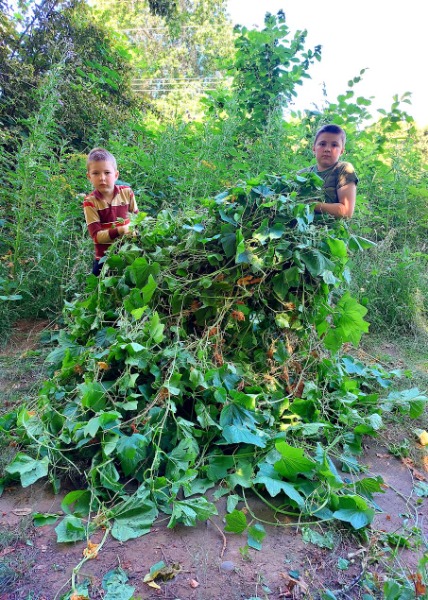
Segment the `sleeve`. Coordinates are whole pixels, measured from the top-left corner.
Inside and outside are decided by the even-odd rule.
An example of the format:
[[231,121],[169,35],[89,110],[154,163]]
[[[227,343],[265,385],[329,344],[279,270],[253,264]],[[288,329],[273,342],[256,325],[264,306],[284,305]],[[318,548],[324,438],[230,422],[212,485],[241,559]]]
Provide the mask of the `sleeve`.
[[117,228],[103,229],[100,220],[99,214],[93,202],[90,197],[85,198],[83,205],[84,214],[89,233],[95,244],[110,244],[114,239],[118,237],[118,233]]
[[353,164],[344,162],[341,166],[338,178],[336,189],[338,189],[350,183],[355,183],[356,186],[359,181],[354,169]]
[[97,235],[101,228],[100,220],[98,211],[95,206],[90,197],[86,197],[83,204],[83,209],[86,223],[88,228],[89,233],[94,242],[97,242]]

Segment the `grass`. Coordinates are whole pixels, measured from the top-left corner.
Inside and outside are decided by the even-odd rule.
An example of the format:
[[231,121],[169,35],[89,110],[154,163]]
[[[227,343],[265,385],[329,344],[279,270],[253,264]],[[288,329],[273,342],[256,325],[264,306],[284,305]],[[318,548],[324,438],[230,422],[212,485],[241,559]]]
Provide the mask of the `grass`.
[[[5,414],[17,409],[22,406],[31,404],[37,396],[39,385],[46,376],[46,370],[44,366],[44,361],[46,354],[46,348],[29,349],[34,344],[33,333],[21,347],[14,346],[12,337],[9,349],[10,355],[5,349],[0,356],[0,394],[2,400],[0,404],[0,417]],[[13,458],[17,450],[13,442],[4,435],[0,435],[0,477],[3,473],[3,469]]]
[[0,382],[3,402],[0,408],[0,413],[18,405],[25,403],[36,395],[38,384],[45,374],[43,366],[44,356],[41,352],[39,353],[29,353],[22,356],[0,357],[0,368],[2,373]]
[[19,580],[24,578],[36,562],[35,558],[36,552],[33,548],[31,540],[33,529],[31,514],[19,520],[16,525],[12,526],[0,525],[0,551],[5,551],[10,550],[10,552],[5,554],[0,563],[0,590],[6,592],[15,592]]

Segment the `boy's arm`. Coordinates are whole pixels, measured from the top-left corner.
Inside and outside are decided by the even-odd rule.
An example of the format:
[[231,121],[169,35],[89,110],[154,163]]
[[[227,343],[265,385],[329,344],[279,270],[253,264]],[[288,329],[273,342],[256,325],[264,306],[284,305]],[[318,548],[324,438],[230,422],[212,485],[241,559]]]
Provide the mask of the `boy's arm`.
[[352,182],[340,187],[337,191],[337,195],[340,203],[318,203],[315,207],[315,211],[330,215],[336,218],[351,218],[355,209],[356,197],[356,184]]
[[113,227],[106,229],[102,228],[98,211],[91,200],[86,199],[84,202],[84,214],[89,233],[94,242],[100,244],[110,244],[116,237],[128,234],[128,225]]

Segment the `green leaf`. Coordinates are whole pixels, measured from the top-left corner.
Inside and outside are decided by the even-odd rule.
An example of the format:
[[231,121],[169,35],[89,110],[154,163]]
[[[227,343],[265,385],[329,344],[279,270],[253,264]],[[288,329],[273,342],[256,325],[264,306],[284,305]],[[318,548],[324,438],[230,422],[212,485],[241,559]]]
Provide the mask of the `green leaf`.
[[240,534],[240,533],[244,532],[247,526],[247,520],[246,516],[243,512],[235,509],[232,513],[225,515],[226,524],[225,531],[228,532]]
[[136,433],[130,436],[124,436],[120,437],[116,447],[117,454],[120,461],[123,472],[127,476],[136,472],[144,459],[146,458],[148,442],[147,438],[140,434]]
[[415,483],[414,488],[415,492],[418,497],[428,497],[428,483],[422,482],[423,481],[419,481]]
[[305,543],[311,543],[321,548],[333,549],[335,545],[333,534],[331,531],[326,531],[326,534],[321,534],[314,530],[308,527],[302,527],[302,538]]
[[60,517],[58,514],[44,513],[33,513],[32,517],[34,526],[37,527],[41,527],[46,525],[50,525],[56,522]]
[[[75,490],[68,493],[63,499],[61,503],[61,507],[63,511],[67,514],[72,514],[77,517],[84,517],[88,515],[91,509],[92,495],[90,490]],[[92,508],[96,508],[94,504],[92,504]]]
[[31,485],[41,478],[46,476],[48,474],[49,460],[47,456],[40,460],[36,460],[21,452],[18,452],[10,464],[5,469],[6,472],[12,475],[20,475],[21,486],[26,487]]
[[297,448],[290,446],[284,441],[281,440],[276,443],[276,448],[280,453],[282,457],[280,460],[274,463],[274,469],[286,478],[293,480],[295,480],[299,474],[307,474],[312,473],[316,466],[316,463],[305,456],[303,448]]
[[104,575],[102,582],[102,587],[107,593],[103,596],[104,600],[130,600],[134,594],[135,588],[126,584],[128,577],[121,567],[117,567],[116,569],[110,571]]
[[301,252],[301,259],[312,276],[315,277],[319,275],[325,271],[334,271],[334,263],[331,261],[317,249],[308,249]]
[[135,320],[140,320],[144,314],[146,314],[148,310],[148,307],[146,306],[142,306],[142,307],[134,309],[133,309],[130,311]]
[[346,496],[339,497],[339,509],[333,513],[333,517],[342,521],[349,522],[355,529],[359,529],[371,523],[374,517],[375,512],[373,509],[369,508],[365,500],[359,496],[354,495]]
[[350,342],[356,346],[359,344],[362,334],[368,332],[369,324],[363,318],[368,310],[360,304],[346,292],[339,301],[335,308],[333,319],[334,328],[330,328],[324,339],[325,346],[329,349],[335,352],[340,348],[343,343]]
[[154,503],[146,498],[143,498],[134,500],[128,510],[124,510],[118,514],[115,518],[111,532],[112,536],[119,541],[124,542],[130,539],[134,539],[149,533],[154,521],[157,517],[158,513],[157,509]]
[[275,239],[279,239],[286,233],[287,229],[284,224],[280,223],[275,223],[269,230],[269,239],[273,240]]
[[220,417],[220,426],[233,425],[247,425],[252,429],[257,422],[257,416],[254,410],[254,400],[252,397],[245,394],[235,393],[231,389],[231,395],[233,396],[234,402],[227,403],[222,410]]
[[226,256],[228,258],[230,258],[236,254],[236,232],[227,232],[222,236],[220,240]]
[[198,495],[205,494],[206,491],[214,487],[214,483],[208,479],[203,479],[195,478],[194,480],[190,481],[184,490],[184,494],[185,498],[187,498],[194,495]]
[[397,409],[403,413],[408,413],[413,418],[417,418],[422,414],[428,399],[425,395],[420,392],[418,388],[410,388],[412,389],[391,392],[386,399],[382,402],[381,407],[383,411],[390,412],[395,409]]
[[149,279],[150,275],[158,275],[160,271],[160,265],[157,263],[149,264],[145,257],[137,257],[133,262],[127,269],[129,272],[132,280],[136,287],[141,290],[147,283]]
[[10,295],[6,295],[8,296],[2,295],[0,295],[0,300],[5,301],[18,301],[22,299],[22,295],[14,294]]
[[155,280],[151,274],[150,274],[148,278],[148,281],[146,285],[142,288],[143,300],[144,304],[148,304],[150,301],[157,287],[157,284]]
[[189,499],[182,501],[175,501],[173,504],[172,516],[168,524],[168,528],[173,528],[178,523],[182,523],[187,526],[194,526],[197,521],[206,521],[211,517],[218,514],[218,512],[214,504],[210,502],[204,497],[198,497],[200,498]]
[[113,462],[111,461],[98,467],[98,471],[100,480],[100,484],[107,489],[117,492],[121,491],[123,486],[120,482],[120,476]]
[[256,484],[263,484],[271,497],[276,497],[281,491],[297,504],[298,506],[303,507],[304,505],[304,499],[294,487],[292,484],[283,481],[279,476],[277,470],[271,465],[267,463],[262,463],[259,468],[258,474],[253,481]]
[[348,244],[350,249],[354,251],[361,251],[377,245],[375,242],[369,240],[359,236],[353,235],[351,235]]
[[204,223],[197,223],[193,225],[186,225],[188,224],[183,225],[183,229],[191,230],[194,231],[198,233],[200,233],[204,231],[205,227],[203,224]]
[[263,436],[262,432],[253,432],[244,426],[232,425],[226,425],[223,429],[223,438],[227,441],[225,442],[233,444],[240,443],[244,443],[253,445],[262,448],[266,447],[266,443],[262,436]]
[[150,321],[147,326],[147,330],[153,342],[157,344],[161,343],[164,338],[163,332],[165,327],[160,321],[159,315],[156,311],[153,315]]
[[349,560],[343,558],[339,558],[337,564],[337,568],[340,570],[346,570],[349,568],[349,564],[350,564]]
[[245,488],[249,488],[252,486],[253,470],[253,466],[250,460],[240,458],[238,453],[236,456],[234,469],[226,478],[227,483],[229,484],[232,489],[238,486]]
[[61,330],[58,338],[58,342],[59,346],[49,353],[46,358],[46,362],[54,364],[60,364],[64,359],[66,355],[76,358],[84,351],[83,347],[76,343],[75,339],[69,334],[64,331],[66,330]]
[[163,561],[159,561],[150,567],[149,574],[151,579],[154,580],[162,570],[163,569],[165,569],[166,565],[167,564]]
[[234,459],[232,456],[222,455],[217,456],[213,456],[209,458],[207,470],[207,477],[212,481],[218,481],[225,478],[228,474],[229,469],[231,469],[234,465]]
[[255,525],[249,526],[247,534],[248,534],[248,538],[247,542],[248,546],[255,549],[259,551],[262,549],[262,543],[266,535],[266,531],[261,523],[256,523]]
[[240,500],[239,496],[235,494],[230,494],[227,499],[227,512],[230,513],[234,511],[236,507]]
[[241,229],[238,229],[236,233],[236,248],[235,261],[238,263],[245,262],[247,261],[242,261],[242,260],[241,256],[244,255],[246,250],[245,245],[245,240]]
[[347,250],[345,242],[343,240],[329,237],[327,240],[327,243],[330,249],[332,256],[335,256],[339,258],[347,258]]
[[77,386],[81,394],[81,402],[83,407],[92,409],[94,412],[98,412],[104,410],[106,403],[106,390],[101,383],[93,381],[94,382],[84,383]]
[[86,539],[86,529],[82,520],[79,518],[72,515],[66,515],[59,525],[55,529],[57,536],[57,542],[60,543],[62,542],[67,543],[71,542],[80,541]]
[[281,300],[285,300],[290,289],[290,288],[298,286],[300,281],[301,271],[296,265],[290,268],[283,271],[277,275],[273,279],[273,287],[275,292]]

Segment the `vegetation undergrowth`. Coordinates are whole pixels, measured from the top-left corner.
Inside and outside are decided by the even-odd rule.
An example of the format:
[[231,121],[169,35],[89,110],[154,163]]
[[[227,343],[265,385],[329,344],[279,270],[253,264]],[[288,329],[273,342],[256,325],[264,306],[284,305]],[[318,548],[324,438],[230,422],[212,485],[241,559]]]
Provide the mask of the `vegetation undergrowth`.
[[[248,526],[245,511],[238,510],[235,489],[250,490],[265,498],[276,512],[308,522],[340,520],[359,530],[371,522],[375,513],[372,503],[373,493],[382,491],[381,477],[364,477],[358,460],[364,435],[376,435],[382,426],[382,413],[396,411],[418,418],[427,400],[417,389],[388,391],[400,373],[369,366],[340,351],[346,341],[357,345],[368,326],[364,308],[347,291],[347,254],[371,245],[367,240],[349,233],[345,223],[316,220],[312,209],[320,181],[316,178],[265,176],[241,183],[209,200],[194,212],[161,211],[156,218],[141,213],[134,218],[138,236],[109,252],[101,279],[89,276],[85,293],[65,305],[66,328],[57,334],[57,347],[48,356],[53,375],[43,386],[36,406],[24,407],[1,417],[1,430],[23,448],[6,468],[3,484],[18,477],[24,487],[47,475],[57,491],[66,474],[82,485],[65,496],[62,506],[66,514],[56,528],[58,542],[84,540],[96,527],[106,526],[117,540],[125,541],[147,533],[160,511],[169,515],[169,528],[180,522],[190,526],[217,513],[216,505],[205,497],[205,492],[218,485],[213,498],[231,494],[226,531],[243,532]],[[260,544],[265,532],[261,523],[250,529],[255,544]],[[344,479],[337,467],[353,476]]]

